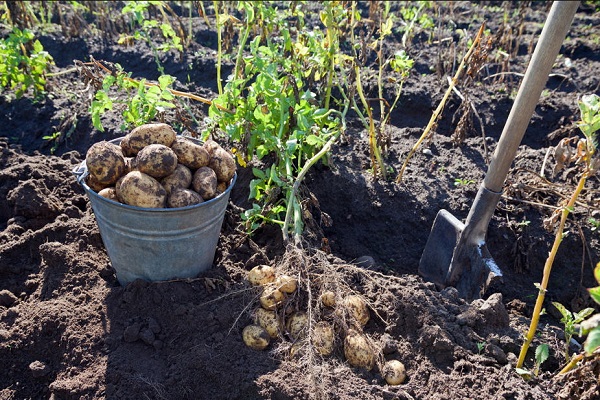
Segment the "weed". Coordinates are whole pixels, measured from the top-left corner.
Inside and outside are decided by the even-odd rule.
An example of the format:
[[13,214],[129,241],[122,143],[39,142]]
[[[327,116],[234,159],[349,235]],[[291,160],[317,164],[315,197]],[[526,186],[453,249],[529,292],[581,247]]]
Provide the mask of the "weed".
[[591,231],[600,231],[600,221],[592,217],[591,216],[588,220],[588,221],[591,226]]
[[[587,336],[587,337],[584,343],[584,352],[571,357],[570,362],[558,373],[562,374],[566,373],[572,369],[579,362],[583,360],[586,355],[589,356],[595,353],[598,348],[600,348],[600,313],[596,313],[586,320],[582,321],[579,325],[574,326],[579,336]],[[599,286],[588,289],[589,294],[593,301],[600,305],[600,286]],[[600,261],[594,269],[594,275],[596,282],[600,285]]]
[[475,182],[474,180],[463,178],[455,178],[454,181],[454,185],[458,187],[463,186],[468,186],[474,184]]
[[565,343],[565,358],[567,362],[570,360],[571,356],[569,352],[569,348],[572,337],[577,332],[576,328],[576,324],[580,324],[583,320],[594,312],[594,308],[586,308],[578,312],[571,312],[559,302],[552,302],[555,308],[561,313],[562,317],[560,321],[564,325]]

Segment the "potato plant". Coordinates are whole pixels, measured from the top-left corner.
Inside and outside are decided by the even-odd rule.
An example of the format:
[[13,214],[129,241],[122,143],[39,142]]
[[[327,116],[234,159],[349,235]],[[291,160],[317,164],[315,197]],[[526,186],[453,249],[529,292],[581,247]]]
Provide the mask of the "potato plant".
[[49,68],[53,63],[53,59],[51,55],[44,50],[43,46],[30,30],[26,29],[21,30],[15,26],[10,34],[5,38],[0,40],[0,75],[0,88],[15,91],[15,96],[18,98],[22,97],[29,88],[33,89],[35,97],[39,97],[45,93],[46,81],[46,74]]
[[[269,23],[274,23],[282,40],[273,40],[268,36],[257,35],[249,44],[249,54],[238,59],[240,69],[227,82],[222,94],[214,100],[209,110],[209,115],[213,126],[206,131],[205,136],[217,127],[225,132],[235,145],[238,162],[243,165],[254,160],[263,161],[268,165],[262,168],[253,168],[255,179],[251,181],[249,198],[254,201],[252,208],[244,213],[248,231],[252,232],[266,222],[280,224],[286,237],[289,232],[300,235],[303,230],[302,212],[295,183],[299,181],[301,171],[313,157],[317,156],[326,143],[340,133],[341,123],[335,112],[325,106],[329,98],[327,87],[323,91],[325,98],[310,90],[308,85],[309,75],[321,77],[329,76],[332,60],[323,63],[311,58],[328,53],[321,48],[320,54],[307,47],[308,43],[316,47],[317,40],[305,40],[319,33],[302,30],[295,39],[286,20],[287,16],[284,12],[274,13],[272,8],[262,3],[256,3],[251,7],[246,6],[246,32],[258,16],[270,16]],[[233,113],[223,112],[223,108],[233,110]]]

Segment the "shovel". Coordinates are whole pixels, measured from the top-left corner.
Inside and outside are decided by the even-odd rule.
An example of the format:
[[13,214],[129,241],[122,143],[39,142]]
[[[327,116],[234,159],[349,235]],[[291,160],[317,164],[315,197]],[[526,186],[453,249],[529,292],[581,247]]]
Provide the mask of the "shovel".
[[548,77],[578,7],[579,1],[555,1],[552,6],[496,148],[486,175],[479,189],[465,222],[463,223],[446,210],[440,210],[435,218],[431,232],[420,260],[419,273],[426,280],[434,283],[439,290],[454,285],[461,297],[469,301],[482,297],[491,282],[502,280],[502,272],[488,251],[485,241],[488,226],[501,195],[504,182]]

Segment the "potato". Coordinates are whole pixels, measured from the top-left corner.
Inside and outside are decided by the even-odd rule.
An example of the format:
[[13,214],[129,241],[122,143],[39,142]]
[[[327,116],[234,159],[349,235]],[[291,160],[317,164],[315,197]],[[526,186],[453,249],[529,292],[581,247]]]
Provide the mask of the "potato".
[[105,141],[101,141],[94,144],[89,148],[86,154],[86,165],[89,172],[99,183],[107,185],[113,185],[122,176],[125,171],[125,160],[122,151],[116,144]]
[[121,139],[120,144],[121,150],[124,156],[127,157],[134,158],[137,153],[137,151],[135,151],[131,148],[130,143],[130,135],[126,135]]
[[197,193],[189,189],[182,189],[178,188],[168,194],[167,201],[167,206],[170,208],[177,208],[190,206],[202,203],[204,201],[201,196]]
[[264,350],[268,346],[270,341],[270,337],[266,330],[260,326],[256,325],[248,325],[243,329],[242,333],[242,337],[245,344],[249,347],[255,350]]
[[223,193],[227,190],[228,186],[228,183],[224,182],[218,182],[217,187],[217,195],[219,195]]
[[280,291],[272,284],[267,284],[264,288],[263,292],[260,298],[260,302],[262,307],[267,310],[275,310],[285,299],[285,295]]
[[125,203],[129,205],[148,208],[161,208],[166,206],[167,194],[165,190],[156,179],[140,171],[132,171],[125,176],[118,186],[117,191],[117,195]]
[[229,182],[233,177],[236,171],[236,165],[235,160],[232,155],[225,150],[221,148],[214,149],[209,162],[209,167],[215,171],[217,178],[218,182]]
[[362,328],[366,325],[370,318],[369,310],[365,301],[361,296],[357,295],[350,295],[343,299],[342,307],[346,310],[348,316],[353,320],[357,322]]
[[276,338],[279,336],[280,328],[280,323],[275,312],[266,310],[260,307],[255,310],[254,319],[255,323],[264,328],[270,336],[272,338]]
[[255,286],[262,285],[275,281],[275,272],[274,268],[268,265],[258,265],[250,270],[247,276],[250,283]]
[[167,192],[167,193],[171,193],[175,189],[187,189],[190,187],[192,180],[192,173],[189,168],[182,164],[178,164],[173,172],[169,175],[163,178],[160,182]]
[[208,167],[202,167],[194,172],[192,180],[192,185],[193,189],[201,195],[204,200],[208,200],[214,198],[217,194],[216,190],[217,186],[217,177],[214,170]]
[[171,146],[172,149],[176,154],[180,163],[191,169],[197,169],[201,167],[208,166],[210,159],[208,152],[203,146],[195,143],[183,137],[178,137]]
[[334,330],[333,326],[329,323],[325,321],[320,321],[314,326],[312,340],[313,344],[315,348],[322,356],[327,356],[333,353],[334,347],[334,343],[335,339]]
[[326,291],[321,294],[320,299],[323,305],[327,307],[334,307],[336,303],[336,296],[334,292],[332,291]]
[[95,192],[99,192],[104,189],[110,186],[107,184],[100,183],[94,175],[89,174],[85,179],[86,184]]
[[165,146],[170,147],[176,138],[176,133],[168,124],[162,123],[151,123],[139,126],[135,128],[124,138],[127,149],[127,155],[135,155],[145,147],[152,144],[161,144]]
[[123,175],[124,175],[134,170],[137,170],[137,166],[136,159],[135,157],[125,157],[125,171]]
[[372,370],[375,360],[375,352],[364,334],[360,333],[353,329],[349,329],[344,341],[344,354],[349,364],[355,367],[362,367],[368,370]]
[[99,195],[108,199],[119,202],[118,198],[116,194],[116,189],[113,187],[107,187],[98,192]]
[[296,291],[298,282],[297,282],[296,278],[286,275],[281,275],[276,278],[275,283],[276,287],[282,292],[290,294]]
[[288,333],[292,339],[297,340],[305,336],[306,336],[308,324],[308,316],[305,312],[301,311],[297,311],[290,316],[286,321],[286,329]]
[[291,347],[290,348],[290,352],[289,354],[292,359],[296,358],[300,358],[304,356],[306,354],[307,346],[307,341],[306,339],[302,339],[293,343]]
[[138,170],[155,178],[163,178],[173,173],[178,165],[177,155],[175,153],[171,148],[161,144],[151,144],[139,151],[136,157],[136,164]]
[[406,371],[405,367],[403,363],[397,360],[391,360],[386,362],[382,370],[382,375],[386,381],[390,385],[398,385],[404,382],[406,378]]
[[222,149],[222,147],[215,141],[211,139],[208,139],[204,144],[203,146],[207,151],[210,157],[213,154],[214,150],[218,149]]

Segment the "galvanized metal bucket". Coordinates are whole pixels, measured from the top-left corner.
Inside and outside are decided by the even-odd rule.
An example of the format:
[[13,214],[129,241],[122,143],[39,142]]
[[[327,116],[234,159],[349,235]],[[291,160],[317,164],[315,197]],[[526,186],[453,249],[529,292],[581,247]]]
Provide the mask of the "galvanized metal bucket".
[[[85,178],[89,173],[84,161],[72,171],[83,188],[90,200],[102,239],[120,285],[125,285],[137,279],[152,281],[162,281],[180,278],[193,278],[212,266],[223,220],[231,191],[237,177],[236,173],[226,191],[215,198],[196,205],[179,208],[150,209],[127,205],[102,197],[86,184]],[[122,138],[109,141],[118,145]]]

